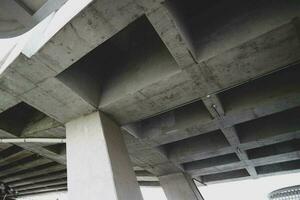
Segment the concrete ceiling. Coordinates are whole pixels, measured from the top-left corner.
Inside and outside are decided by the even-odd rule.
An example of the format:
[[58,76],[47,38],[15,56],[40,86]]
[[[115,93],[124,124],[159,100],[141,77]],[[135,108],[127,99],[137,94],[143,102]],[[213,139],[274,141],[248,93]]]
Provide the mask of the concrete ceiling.
[[17,0],[17,2],[25,6],[25,8],[30,10],[30,12],[34,13],[40,9],[47,1],[48,0]]
[[[296,1],[253,1],[246,3],[234,0],[226,1],[191,1],[99,0],[94,2],[77,16],[58,33],[35,55],[29,59],[22,55],[17,58],[0,78],[0,137],[65,137],[64,124],[70,120],[97,110],[102,110],[121,125],[138,180],[141,185],[157,185],[157,176],[184,170],[202,185],[299,171],[300,167],[300,79],[300,26],[299,19],[300,3]],[[65,145],[19,144],[0,144],[0,179],[22,195],[26,195],[67,189]]]

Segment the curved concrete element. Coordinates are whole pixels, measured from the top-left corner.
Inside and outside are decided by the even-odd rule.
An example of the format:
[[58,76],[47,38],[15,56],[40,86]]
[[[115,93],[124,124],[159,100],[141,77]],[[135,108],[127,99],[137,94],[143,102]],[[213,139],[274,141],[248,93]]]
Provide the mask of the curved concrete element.
[[0,38],[11,38],[19,36],[25,33],[30,30],[36,25],[38,24],[38,21],[34,19],[31,15],[18,4],[14,1],[8,0],[3,0],[2,2],[1,0],[0,13]]
[[0,8],[0,38],[11,38],[20,36],[31,30],[48,16],[52,13],[57,11],[67,0],[60,0],[48,1],[40,8],[36,12],[32,13],[25,7],[13,0],[2,0]]

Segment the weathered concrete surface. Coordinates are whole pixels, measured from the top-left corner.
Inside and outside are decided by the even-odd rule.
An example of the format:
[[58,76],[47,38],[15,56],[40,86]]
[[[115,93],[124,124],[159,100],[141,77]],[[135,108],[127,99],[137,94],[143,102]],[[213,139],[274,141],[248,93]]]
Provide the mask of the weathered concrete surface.
[[300,6],[297,1],[267,1],[261,2],[257,1],[247,2],[241,2],[236,0],[213,2],[200,2],[193,0],[187,3],[179,0],[167,0],[168,5],[176,22],[181,28],[182,34],[199,61],[202,61],[215,56],[229,49],[230,49],[267,32],[290,21],[296,16],[298,16]]
[[[29,59],[21,54],[0,77],[0,137],[65,137],[64,124],[78,118],[100,110],[105,113],[121,127],[132,163],[140,185],[159,185],[156,177],[177,173],[184,172],[204,184],[261,177],[269,175],[298,171],[300,158],[297,146],[299,137],[300,81],[299,77],[300,43],[299,2],[259,1],[240,2],[235,0],[223,1],[219,4],[203,1],[196,1],[97,0],[79,14],[59,32],[35,55]],[[21,193],[28,194],[57,190],[66,190],[67,186],[58,178],[65,175],[66,149],[64,145],[25,144],[11,145],[0,147],[0,165],[7,170],[14,163],[16,171],[3,176],[0,180],[8,183],[28,188]],[[26,158],[34,155],[42,156],[34,162]],[[51,162],[43,164],[38,161],[50,160]],[[215,15],[226,11],[228,15]],[[180,6],[180,13],[175,9]],[[208,20],[203,15],[212,17]]]
[[[99,199],[99,197],[106,199],[125,200],[141,200],[143,199],[128,156],[126,147],[122,137],[120,128],[111,120],[101,112],[96,112],[72,121],[66,124],[68,167],[68,197],[71,199],[80,199],[87,198],[93,200]],[[88,144],[90,148],[86,148]],[[94,157],[95,154],[99,156]]]
[[187,199],[192,200],[203,200],[203,198],[198,190],[198,189],[192,179],[187,175],[182,173],[178,173],[176,174],[172,174],[159,177],[161,185],[166,195],[167,199],[172,200],[183,200]]
[[[292,25],[288,24],[261,36],[253,39],[241,45],[198,64],[191,65],[167,79],[164,79],[143,89],[138,93],[128,94],[124,93],[124,97],[121,99],[119,98],[108,104],[104,102],[100,105],[100,109],[112,114],[121,124],[145,118],[160,112],[168,110],[186,102],[194,101],[196,99],[204,97],[208,94],[217,92],[236,85],[252,78],[268,73],[281,67],[297,61],[299,58],[299,44],[297,35]],[[129,117],[126,113],[132,113]],[[151,110],[148,109],[151,104]]]

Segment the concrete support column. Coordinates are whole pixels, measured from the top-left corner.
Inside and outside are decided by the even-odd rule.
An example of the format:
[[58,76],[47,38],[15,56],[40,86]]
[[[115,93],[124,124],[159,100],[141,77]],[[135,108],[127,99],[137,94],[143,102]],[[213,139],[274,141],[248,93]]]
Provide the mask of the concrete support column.
[[172,174],[159,177],[160,183],[165,193],[168,200],[204,200],[198,189],[193,181],[188,175],[181,173],[174,173],[176,174]]
[[102,199],[109,200],[143,200],[141,192],[136,179],[120,129],[118,125],[101,112],[96,112],[82,117],[67,123],[66,126],[67,148],[67,157],[68,189],[68,199],[73,200],[81,200],[85,199],[92,200],[98,200]]

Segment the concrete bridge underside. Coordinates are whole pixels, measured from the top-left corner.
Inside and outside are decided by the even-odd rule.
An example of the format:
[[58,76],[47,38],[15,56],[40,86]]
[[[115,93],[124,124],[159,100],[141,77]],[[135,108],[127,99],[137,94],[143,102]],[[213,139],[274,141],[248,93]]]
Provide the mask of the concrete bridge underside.
[[[256,178],[278,174],[299,172],[300,164],[300,2],[296,0],[282,1],[252,1],[222,0],[218,1],[142,0],[98,0],[93,2],[61,30],[36,54],[30,58],[20,55],[0,77],[0,138],[42,137],[66,138],[66,129],[65,125],[83,116],[89,116],[98,112],[107,117],[119,126],[125,141],[134,172],[140,185],[161,185],[177,177],[187,185],[192,177],[198,185],[205,185],[228,181]],[[0,144],[0,180],[18,192],[19,196],[55,191],[67,190],[66,146],[62,144],[51,145],[24,143]],[[167,193],[168,187],[163,187]]]

